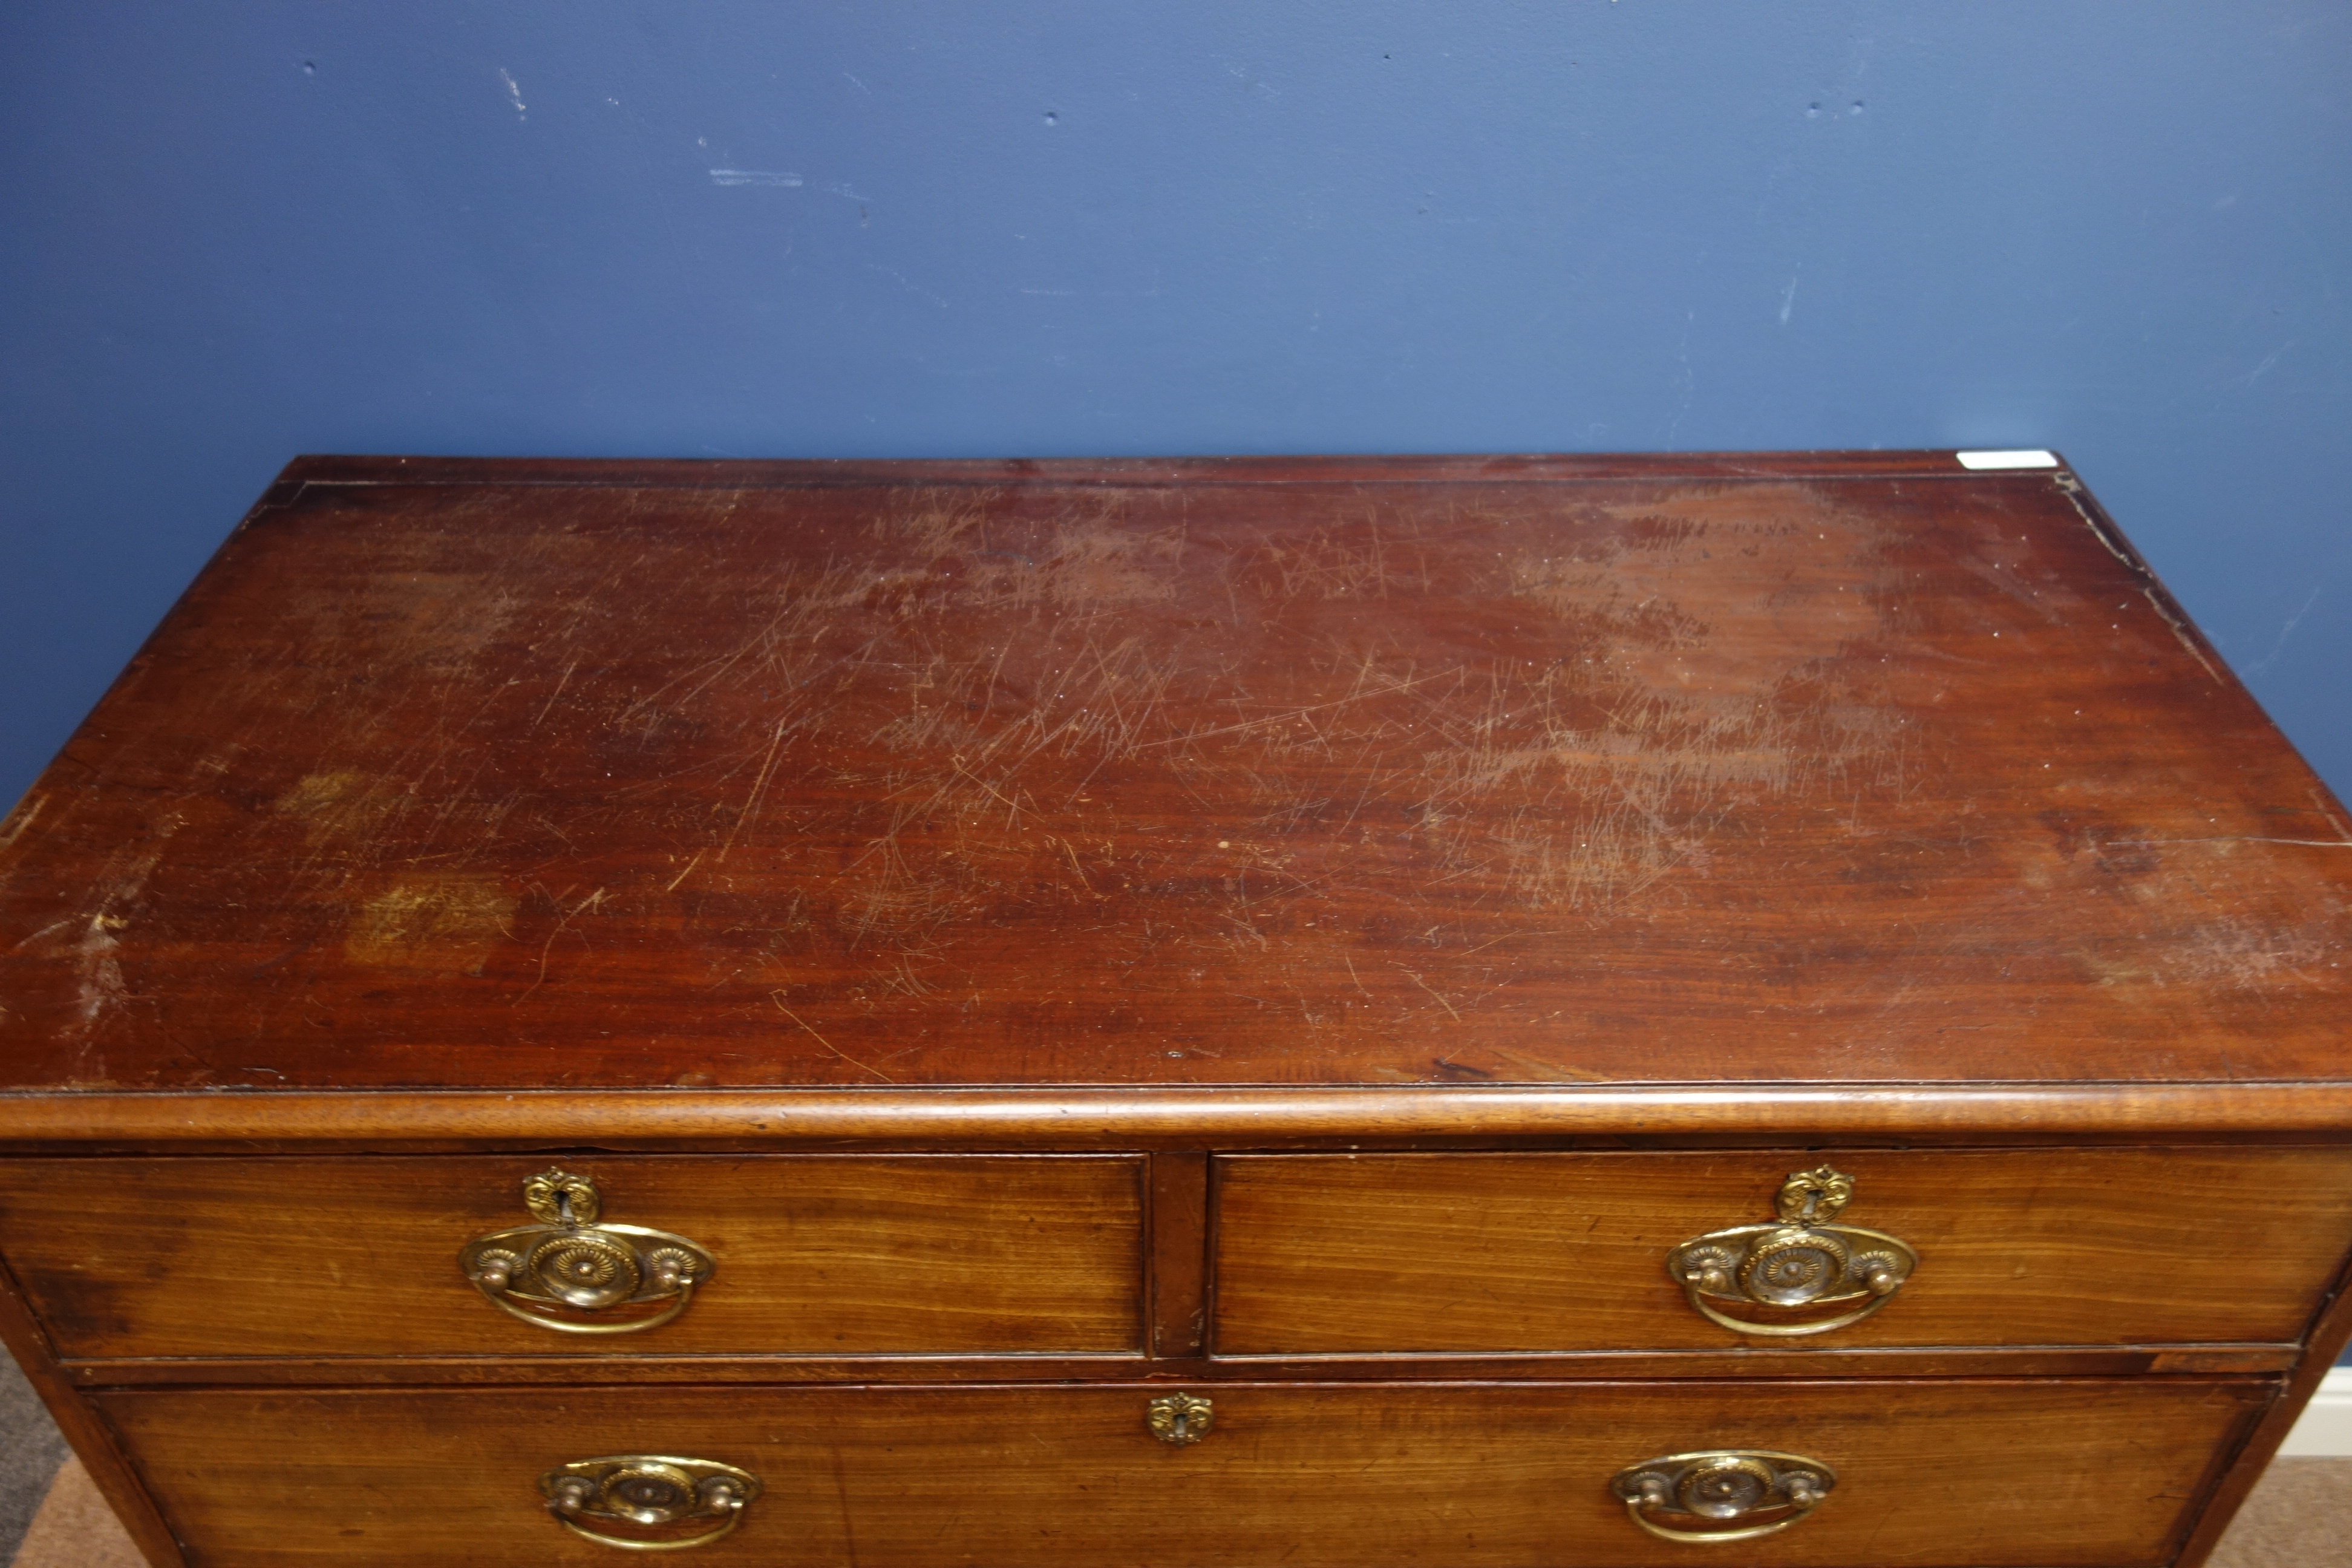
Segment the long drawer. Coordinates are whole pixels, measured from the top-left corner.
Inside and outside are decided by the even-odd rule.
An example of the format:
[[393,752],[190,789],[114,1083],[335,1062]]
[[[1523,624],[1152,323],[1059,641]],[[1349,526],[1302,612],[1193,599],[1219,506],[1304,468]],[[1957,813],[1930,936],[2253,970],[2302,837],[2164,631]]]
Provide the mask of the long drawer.
[[[667,1389],[575,1387],[453,1392],[139,1392],[96,1396],[197,1564],[267,1568],[315,1564],[609,1563],[612,1551],[567,1532],[545,1508],[541,1479],[581,1461],[644,1456],[734,1467],[759,1488],[737,1531],[681,1561],[911,1568],[987,1563],[1336,1568],[1442,1563],[1465,1568],[1632,1568],[1691,1561],[1694,1550],[1645,1534],[1612,1485],[1625,1468],[1699,1450],[1751,1450],[1817,1468],[1832,1483],[1810,1515],[1741,1549],[1742,1563],[2127,1568],[2167,1561],[2224,1455],[2274,1390],[2269,1384],[2208,1381],[1192,1385],[1210,1401],[1205,1436],[1180,1447],[1149,1429],[1148,1408],[1170,1385]],[[1664,1528],[1748,1528],[1668,1510],[1647,1514]],[[590,1519],[598,1531],[647,1539],[635,1525]],[[712,1529],[689,1516],[668,1531]]]
[[[519,1156],[309,1159],[61,1159],[16,1162],[0,1193],[0,1251],[65,1357],[614,1353],[769,1353],[1122,1352],[1138,1349],[1142,1236],[1141,1163],[1127,1157],[793,1156],[584,1157],[572,1163],[595,1184],[602,1220],[673,1235],[704,1252],[710,1269],[684,1310],[652,1332],[587,1334],[516,1321],[461,1272],[460,1250],[477,1238],[534,1226],[522,1189],[548,1162]],[[574,1228],[557,1225],[508,1244],[510,1253],[587,1269],[639,1267],[597,1237],[564,1250]],[[643,1321],[664,1302],[575,1312],[559,1300],[525,1314],[571,1325]],[[616,1238],[650,1258],[667,1244],[622,1232]]]
[[[1218,1160],[1214,1351],[1223,1355],[1676,1349],[1738,1344],[1740,1332],[1703,1316],[1666,1265],[1677,1248],[1704,1236],[1774,1223],[1776,1200],[1792,1175],[1824,1168],[1852,1183],[1835,1222],[1881,1232],[1916,1251],[1916,1267],[1866,1319],[1785,1342],[1849,1346],[2098,1345],[2176,1342],[2290,1342],[2301,1339],[2352,1238],[2352,1149],[2209,1147],[1958,1152],[1559,1152],[1236,1156]],[[1806,1321],[1803,1310],[1705,1300],[1725,1318],[1779,1328]],[[1857,1262],[1885,1244],[1863,1237],[1848,1245]]]

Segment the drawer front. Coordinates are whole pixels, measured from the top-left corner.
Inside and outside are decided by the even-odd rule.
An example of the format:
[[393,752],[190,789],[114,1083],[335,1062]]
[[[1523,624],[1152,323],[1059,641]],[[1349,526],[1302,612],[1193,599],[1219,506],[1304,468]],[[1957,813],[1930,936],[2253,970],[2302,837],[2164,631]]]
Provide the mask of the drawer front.
[[1617,1471],[1659,1457],[1720,1447],[1803,1455],[1834,1471],[1834,1489],[1808,1518],[1744,1549],[1738,1561],[1762,1564],[2130,1565],[2167,1561],[2230,1447],[2269,1397],[2270,1384],[2206,1382],[1870,1382],[1839,1384],[1193,1385],[1213,1404],[1213,1425],[1197,1444],[1174,1447],[1147,1431],[1146,1408],[1168,1385],[940,1388],[114,1393],[97,1398],[199,1565],[611,1563],[611,1549],[569,1535],[542,1507],[538,1478],[573,1461],[644,1453],[713,1461],[751,1473],[761,1489],[733,1534],[677,1561],[918,1568],[987,1563],[1097,1568],[1114,1563],[1349,1568],[1434,1563],[1522,1568],[1680,1563],[1709,1553],[1644,1535],[1610,1489]]
[[[533,1225],[521,1194],[543,1158],[52,1159],[14,1163],[0,1197],[0,1249],[65,1358],[474,1354],[1129,1352],[1140,1343],[1141,1164],[1133,1159],[1083,1157],[584,1157],[568,1163],[596,1184],[604,1222],[676,1234],[709,1255],[712,1272],[674,1320],[646,1331],[592,1336],[536,1327],[500,1311],[459,1269],[460,1248],[478,1237]],[[544,1314],[579,1322],[643,1321],[645,1309],[576,1314],[557,1307]]]
[[[1896,1237],[1917,1252],[1916,1270],[1870,1316],[1834,1331],[1778,1342],[1840,1346],[2091,1345],[2298,1341],[2352,1242],[2352,1150],[2217,1148],[1940,1152],[1780,1152],[1241,1156],[1217,1162],[1215,1352],[1229,1355],[1370,1352],[1495,1352],[1721,1347],[1743,1337],[1703,1317],[1666,1269],[1669,1251],[1704,1234],[1774,1219],[1774,1198],[1791,1172],[1825,1163],[1853,1178],[1852,1197],[1836,1221]],[[1775,1323],[1804,1317],[1761,1310],[1744,1316]]]

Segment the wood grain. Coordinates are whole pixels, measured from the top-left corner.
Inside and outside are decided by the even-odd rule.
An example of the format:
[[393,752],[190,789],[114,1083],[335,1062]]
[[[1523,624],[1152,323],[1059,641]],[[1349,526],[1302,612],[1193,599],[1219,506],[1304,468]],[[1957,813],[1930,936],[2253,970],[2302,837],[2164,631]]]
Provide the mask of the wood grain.
[[1139,1281],[1143,1267],[1141,1161],[1090,1157],[578,1158],[565,1163],[600,1184],[605,1221],[674,1231],[705,1247],[719,1261],[715,1276],[679,1319],[645,1334],[591,1340],[521,1324],[487,1303],[457,1268],[457,1248],[478,1236],[532,1222],[520,1202],[520,1183],[548,1162],[514,1158],[16,1162],[0,1187],[0,1246],[63,1353],[76,1358],[445,1354],[605,1356],[757,1352],[825,1356],[863,1353],[1143,1352]]
[[1839,1487],[1814,1517],[1740,1560],[1814,1568],[1906,1562],[2009,1568],[2138,1568],[2166,1562],[2210,1480],[2211,1453],[2236,1438],[2272,1393],[2266,1383],[1991,1383],[1219,1386],[1215,1428],[1199,1446],[1176,1449],[1147,1436],[1143,1405],[1161,1386],[994,1389],[545,1390],[521,1400],[502,1393],[127,1393],[99,1395],[203,1565],[605,1563],[610,1550],[564,1537],[539,1506],[534,1478],[562,1461],[617,1453],[667,1452],[741,1465],[768,1483],[737,1539],[708,1551],[709,1562],[932,1568],[947,1563],[1174,1562],[1203,1568],[1373,1568],[1444,1563],[1467,1568],[1647,1568],[1692,1555],[1639,1534],[1605,1488],[1616,1469],[1656,1456],[1722,1446],[1797,1451],[1833,1465]]
[[2067,474],[1969,476],[1929,456],[758,466],[306,462],[238,531],[0,833],[0,1086],[30,1090],[1531,1084],[2344,1081],[2340,1026],[2352,993],[2352,826]]
[[1806,1343],[1828,1348],[2301,1340],[2344,1261],[2352,1230],[2352,1151],[2290,1148],[1897,1152],[1854,1151],[1230,1157],[1220,1161],[1215,1348],[1219,1354],[1702,1347],[1740,1342],[1692,1310],[1663,1265],[1669,1248],[1708,1231],[1772,1219],[1771,1199],[1786,1173],[1826,1161],[1856,1179],[1843,1222],[1898,1236],[1919,1251],[1919,1270],[1876,1316]]
[[1796,1141],[1956,1143],[2352,1139],[2352,1084],[2309,1081],[2199,1085],[1989,1083],[1491,1087],[1006,1089],[431,1092],[246,1091],[237,1093],[0,1094],[0,1147],[15,1152],[239,1152],[349,1149],[455,1152],[520,1146],[749,1152],[779,1147],[1077,1150],[1495,1146],[1770,1146]]
[[1015,1372],[1026,1381],[1079,1383],[1144,1377],[1168,1384],[1210,1382],[1459,1380],[1473,1382],[1713,1378],[2273,1376],[2293,1373],[2302,1358],[2297,1345],[1813,1349],[1728,1346],[1705,1350],[1577,1352],[1528,1355],[1430,1354],[1244,1358],[1024,1355],[1014,1360],[987,1354],[855,1357],[673,1355],[644,1351],[625,1357],[335,1356],[269,1359],[203,1357],[65,1361],[60,1369],[77,1388],[236,1384],[526,1386],[588,1382],[635,1384],[824,1383],[856,1384],[998,1384]]
[[1209,1236],[1212,1211],[1209,1157],[1201,1152],[1155,1153],[1150,1157],[1150,1341],[1155,1359],[1182,1359],[1201,1356],[1205,1345],[1208,1324]]

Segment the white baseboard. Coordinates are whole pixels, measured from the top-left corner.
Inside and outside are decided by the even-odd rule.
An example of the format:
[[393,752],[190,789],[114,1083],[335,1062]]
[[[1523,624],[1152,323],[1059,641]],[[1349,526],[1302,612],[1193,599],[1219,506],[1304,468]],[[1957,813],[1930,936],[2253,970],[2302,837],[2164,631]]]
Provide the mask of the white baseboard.
[[2352,1367],[2340,1366],[2331,1370],[2278,1451],[2282,1457],[2352,1457]]

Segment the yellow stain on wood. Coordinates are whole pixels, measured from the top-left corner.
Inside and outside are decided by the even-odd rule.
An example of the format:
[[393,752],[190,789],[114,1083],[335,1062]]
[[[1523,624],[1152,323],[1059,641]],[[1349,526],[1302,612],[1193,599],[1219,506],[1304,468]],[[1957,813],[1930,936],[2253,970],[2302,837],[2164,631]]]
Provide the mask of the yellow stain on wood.
[[478,973],[493,944],[507,932],[518,901],[495,878],[446,874],[401,879],[362,906],[345,942],[345,954],[356,963]]
[[396,793],[365,774],[355,771],[307,774],[272,802],[273,812],[299,821],[308,845],[316,849],[334,841],[362,838],[399,804]]

